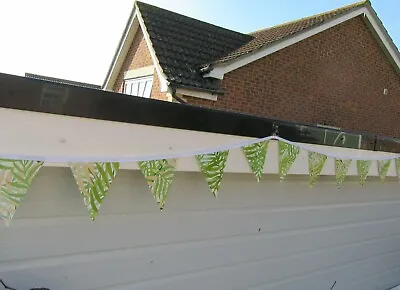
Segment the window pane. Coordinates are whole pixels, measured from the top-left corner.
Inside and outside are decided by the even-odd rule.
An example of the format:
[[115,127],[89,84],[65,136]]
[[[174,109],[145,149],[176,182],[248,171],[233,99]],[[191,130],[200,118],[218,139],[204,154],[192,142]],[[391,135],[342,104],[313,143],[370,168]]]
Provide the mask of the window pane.
[[146,81],[144,80],[142,80],[138,82],[138,96],[143,97],[144,89],[145,89]]
[[143,77],[132,79],[126,80],[124,84],[124,93],[127,94],[140,97],[150,98],[152,85],[153,81],[153,76],[146,76],[148,77]]
[[130,94],[134,96],[139,96],[138,93],[138,83],[139,82],[136,81],[132,82],[132,87],[131,92]]
[[144,92],[143,97],[148,98],[152,97],[151,96],[151,92],[152,86],[153,81],[151,80],[150,80],[146,82],[146,86]]

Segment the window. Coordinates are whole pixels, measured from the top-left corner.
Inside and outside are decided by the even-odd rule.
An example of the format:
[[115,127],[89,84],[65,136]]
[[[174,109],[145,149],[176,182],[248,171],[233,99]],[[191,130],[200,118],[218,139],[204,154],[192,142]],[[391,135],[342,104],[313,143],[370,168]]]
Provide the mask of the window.
[[153,76],[151,75],[149,76],[140,77],[138,78],[126,79],[124,83],[124,93],[130,95],[147,98],[150,98],[153,80]]

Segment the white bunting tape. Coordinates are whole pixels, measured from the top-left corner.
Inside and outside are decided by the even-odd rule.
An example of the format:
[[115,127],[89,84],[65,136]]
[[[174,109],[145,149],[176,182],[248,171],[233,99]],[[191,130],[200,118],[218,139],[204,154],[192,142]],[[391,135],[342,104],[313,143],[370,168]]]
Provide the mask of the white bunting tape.
[[322,154],[332,158],[358,160],[368,160],[377,161],[390,160],[400,158],[400,154],[352,149],[351,152],[336,150],[332,153],[332,148],[349,150],[350,149],[336,147],[317,145],[311,145],[300,143],[290,141],[277,136],[270,136],[259,139],[246,141],[229,145],[206,149],[155,155],[130,156],[124,157],[102,156],[79,157],[73,156],[51,156],[35,155],[13,154],[8,154],[0,153],[0,159],[26,160],[41,161],[51,163],[70,163],[93,162],[134,162],[155,160],[168,159],[175,159],[230,150],[239,148],[264,141],[271,140],[278,140],[298,147],[301,149]]

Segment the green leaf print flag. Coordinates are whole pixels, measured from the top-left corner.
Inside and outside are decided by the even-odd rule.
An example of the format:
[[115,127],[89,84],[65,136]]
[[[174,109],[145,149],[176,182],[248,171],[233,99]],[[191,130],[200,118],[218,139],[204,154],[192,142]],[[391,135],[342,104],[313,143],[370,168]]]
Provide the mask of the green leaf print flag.
[[30,186],[32,181],[40,169],[43,165],[43,162],[33,161],[0,159],[0,180],[1,184],[0,193],[0,215],[4,220],[7,226],[8,226],[15,213],[16,210],[25,196]]
[[335,159],[335,170],[337,187],[340,188],[344,181],[350,166],[352,160],[340,159]]
[[226,164],[227,159],[229,151],[220,151],[222,152],[217,152],[209,154],[197,155],[196,158],[200,168],[201,172],[205,175],[206,179],[211,191],[216,198],[220,186]]
[[167,196],[167,194],[173,179],[176,163],[175,159],[171,160],[162,159],[162,160],[143,161],[138,163],[139,167],[143,174],[153,195],[155,199],[159,205],[160,209],[163,209]]
[[243,147],[242,150],[249,164],[251,169],[255,176],[258,182],[259,182],[264,170],[264,166],[268,148],[268,141],[264,141],[246,146]]
[[372,162],[371,160],[357,160],[357,168],[360,181],[360,185],[364,185],[368,175]]
[[391,162],[391,160],[382,160],[378,161],[379,176],[381,181],[384,182],[386,178]]
[[291,144],[286,143],[282,141],[279,141],[278,145],[279,149],[279,170],[280,180],[282,181],[285,177],[299,154],[300,150],[298,147]]
[[84,203],[93,221],[95,219],[102,204],[104,198],[107,196],[109,188],[119,169],[119,162],[107,163],[96,162],[94,163],[82,163],[72,164],[70,167],[79,189],[84,200]]
[[309,159],[309,165],[310,185],[314,186],[319,176],[322,171],[325,164],[327,160],[327,156],[316,152],[310,152],[308,153]]

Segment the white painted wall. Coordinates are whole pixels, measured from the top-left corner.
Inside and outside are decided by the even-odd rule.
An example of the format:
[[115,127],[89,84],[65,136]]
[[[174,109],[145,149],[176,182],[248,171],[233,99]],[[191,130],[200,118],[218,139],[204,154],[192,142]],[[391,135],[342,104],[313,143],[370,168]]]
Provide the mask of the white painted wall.
[[24,290],[34,286],[45,286],[54,290],[89,289],[161,289],[166,290],[189,289],[216,289],[220,290],[245,289],[297,290],[329,289],[336,280],[335,289],[388,289],[400,283],[400,185],[393,177],[383,185],[374,178],[362,188],[353,177],[346,181],[341,190],[336,189],[332,176],[322,178],[313,189],[308,186],[308,178],[290,175],[284,183],[279,183],[276,175],[269,175],[259,184],[251,174],[226,173],[218,199],[214,199],[200,173],[177,172],[164,211],[160,213],[139,171],[121,171],[113,184],[96,223],[90,222],[70,171],[66,168],[44,167],[34,182],[10,227],[0,226],[0,277],[19,290]]

